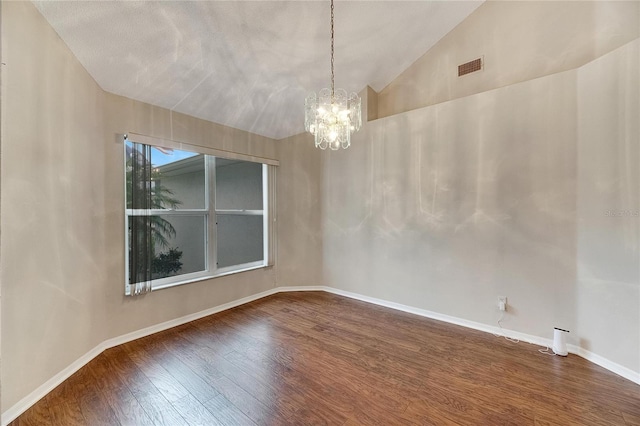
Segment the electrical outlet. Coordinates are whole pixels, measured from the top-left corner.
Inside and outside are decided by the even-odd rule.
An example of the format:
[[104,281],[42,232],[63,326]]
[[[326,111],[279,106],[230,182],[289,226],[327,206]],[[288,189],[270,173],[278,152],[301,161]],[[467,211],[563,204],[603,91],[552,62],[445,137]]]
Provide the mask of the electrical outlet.
[[500,311],[506,311],[507,309],[507,297],[505,296],[498,296],[498,307]]

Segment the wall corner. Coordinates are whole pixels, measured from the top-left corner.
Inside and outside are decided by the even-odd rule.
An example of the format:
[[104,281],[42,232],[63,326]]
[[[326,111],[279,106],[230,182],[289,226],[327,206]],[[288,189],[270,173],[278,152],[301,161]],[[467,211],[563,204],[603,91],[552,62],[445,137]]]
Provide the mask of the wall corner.
[[358,94],[361,98],[362,102],[362,115],[364,123],[378,119],[378,93],[368,85]]

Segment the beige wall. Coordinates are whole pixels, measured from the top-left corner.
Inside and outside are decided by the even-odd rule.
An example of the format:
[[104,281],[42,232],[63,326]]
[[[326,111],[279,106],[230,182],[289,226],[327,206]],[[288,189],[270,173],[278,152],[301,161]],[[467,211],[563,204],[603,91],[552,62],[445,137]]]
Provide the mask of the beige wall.
[[2,2],[2,61],[8,65],[2,67],[2,199],[1,222],[2,231],[0,277],[2,284],[2,410],[6,410],[104,340],[215,306],[275,287],[275,271],[270,268],[158,291],[137,299],[124,297],[124,222],[122,133],[132,132],[271,158],[276,158],[275,141],[102,92],[30,2]]
[[[640,1],[487,1],[379,93],[378,117],[383,117],[525,81],[578,67],[640,36]],[[484,55],[485,70],[461,77],[457,77],[457,66]]]
[[1,222],[2,226],[0,277],[2,285],[2,409],[7,409],[104,339],[107,333],[106,305],[97,303],[111,278],[103,260],[108,253],[104,243],[105,211],[109,206],[104,194],[106,166],[103,160],[106,154],[103,112],[106,97],[30,3],[2,2],[2,75],[3,85]]
[[280,165],[278,169],[277,182],[278,236],[277,281],[279,286],[295,286],[324,285],[322,272],[322,217],[323,213],[321,176],[322,170],[322,151],[314,147],[313,137],[309,134],[303,134],[278,141]]
[[579,69],[577,84],[578,106],[578,152],[577,163],[578,177],[577,214],[578,222],[576,308],[577,324],[581,346],[640,373],[640,95],[640,39],[633,42]]
[[497,306],[497,296],[508,296],[509,310],[503,327],[538,336],[549,337],[554,326],[574,330],[576,211],[576,70],[562,73],[393,116],[371,122],[357,134],[349,150],[325,154],[323,198],[324,237],[323,242],[325,284],[344,290],[495,326],[500,315]]

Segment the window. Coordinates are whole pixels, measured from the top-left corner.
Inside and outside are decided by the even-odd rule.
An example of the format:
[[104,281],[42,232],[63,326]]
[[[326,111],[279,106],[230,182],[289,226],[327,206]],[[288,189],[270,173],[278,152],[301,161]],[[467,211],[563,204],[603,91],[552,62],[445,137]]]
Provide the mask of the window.
[[269,265],[273,263],[269,234],[271,230],[269,206],[269,188],[273,183],[267,164],[237,158],[227,158],[191,151],[137,142],[131,139],[125,139],[126,211],[126,294],[136,294],[197,280]]
[[217,226],[217,267],[221,270],[226,270],[237,265],[245,265],[249,266],[264,261],[264,214],[263,205],[264,201],[263,192],[263,165],[256,163],[215,158],[216,179],[215,191]]

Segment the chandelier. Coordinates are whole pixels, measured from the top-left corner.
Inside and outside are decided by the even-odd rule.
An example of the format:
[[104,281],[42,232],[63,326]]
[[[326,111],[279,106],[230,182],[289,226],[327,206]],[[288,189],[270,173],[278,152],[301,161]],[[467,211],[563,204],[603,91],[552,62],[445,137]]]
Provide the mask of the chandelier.
[[358,94],[354,92],[348,95],[344,89],[335,89],[334,58],[334,2],[331,0],[331,88],[324,88],[319,91],[317,96],[313,93],[309,94],[305,100],[305,130],[314,135],[315,139],[315,146],[323,150],[328,147],[332,150],[336,150],[341,147],[345,149],[350,146],[351,133],[358,131],[361,126],[361,100]]

